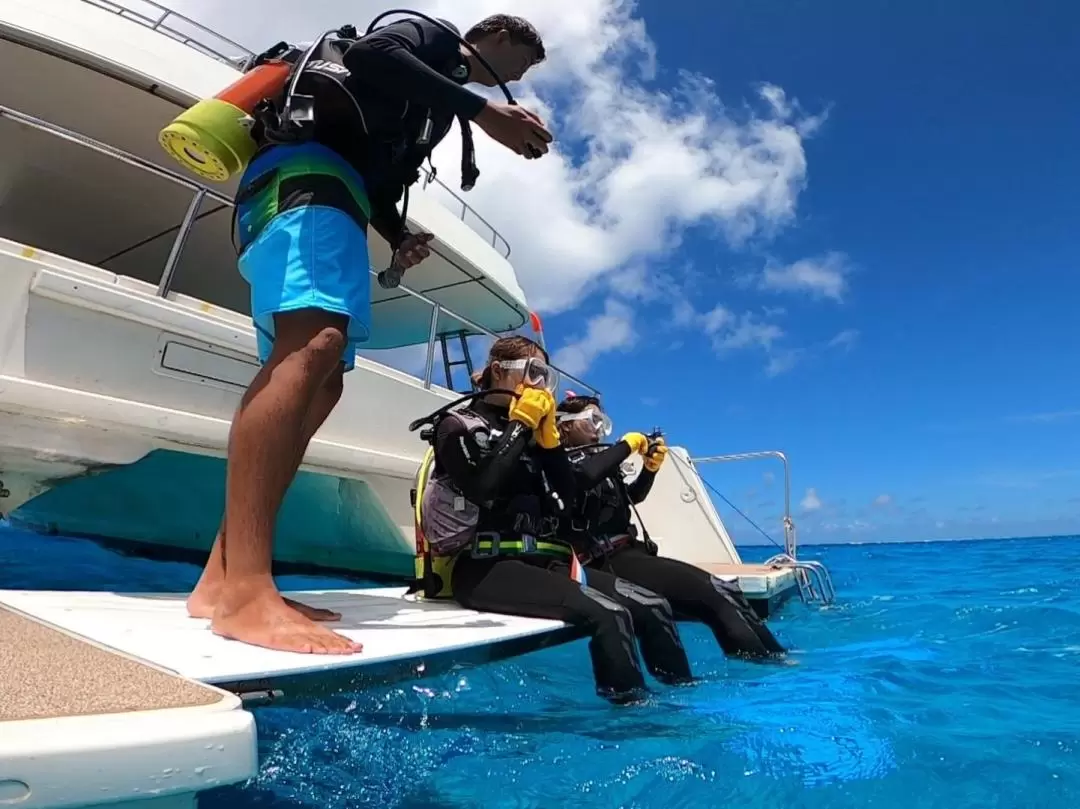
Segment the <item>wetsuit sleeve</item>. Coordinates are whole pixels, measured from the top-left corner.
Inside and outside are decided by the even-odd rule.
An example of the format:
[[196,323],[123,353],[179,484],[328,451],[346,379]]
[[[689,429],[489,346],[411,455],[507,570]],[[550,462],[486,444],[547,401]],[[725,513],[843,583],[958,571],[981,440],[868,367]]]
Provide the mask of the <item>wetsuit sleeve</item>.
[[390,24],[358,40],[344,53],[343,62],[350,72],[350,81],[368,85],[377,82],[379,90],[438,111],[472,120],[485,108],[486,100],[436,70],[431,66],[445,64],[459,47],[457,38],[438,27],[422,20],[406,20]]
[[629,457],[632,450],[626,442],[620,441],[601,452],[586,457],[581,461],[573,465],[578,487],[581,491],[591,490],[603,480],[618,473],[619,465]]
[[397,199],[389,199],[388,195],[377,196],[369,193],[369,199],[372,211],[369,221],[370,226],[390,244],[392,257],[400,245],[406,234],[405,222],[397,208]]
[[532,431],[519,421],[510,421],[499,441],[487,450],[482,450],[460,420],[451,415],[441,421],[436,432],[435,441],[436,461],[467,499],[478,504],[491,500],[500,494],[502,485],[513,478],[511,473],[527,443]]
[[555,497],[556,510],[564,512],[570,509],[574,503],[579,492],[578,486],[575,479],[575,469],[564,449],[560,447],[546,449],[536,446],[535,452],[546,479]]
[[636,505],[644,501],[650,492],[655,480],[656,473],[643,469],[636,479],[627,486],[627,493],[632,503]]

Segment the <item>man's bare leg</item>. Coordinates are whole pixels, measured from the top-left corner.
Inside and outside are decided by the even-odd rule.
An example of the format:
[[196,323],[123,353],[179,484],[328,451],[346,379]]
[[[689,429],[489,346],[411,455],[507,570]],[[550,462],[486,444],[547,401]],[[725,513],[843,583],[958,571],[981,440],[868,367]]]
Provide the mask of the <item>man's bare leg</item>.
[[[190,617],[207,619],[212,618],[224,582],[225,570],[222,548],[226,526],[225,514],[211,549],[210,555],[198,582],[187,600],[187,609]],[[325,421],[340,399],[343,385],[343,366],[339,364],[320,388],[315,400],[305,419],[300,451],[295,455],[290,479],[294,478],[301,464],[307,447],[315,434]],[[335,621],[341,618],[340,613],[307,605],[289,598],[283,598],[288,605],[313,621]]]
[[295,472],[294,458],[303,453],[304,423],[323,384],[337,367],[346,343],[347,318],[315,310],[304,310],[275,316],[276,335],[272,354],[249,388],[237,412],[230,435],[225,523],[229,529],[221,546],[226,573],[210,626],[216,634],[251,644],[286,651],[327,654],[349,654],[360,650],[360,645],[310,620],[284,602],[271,576],[272,540],[278,509]]

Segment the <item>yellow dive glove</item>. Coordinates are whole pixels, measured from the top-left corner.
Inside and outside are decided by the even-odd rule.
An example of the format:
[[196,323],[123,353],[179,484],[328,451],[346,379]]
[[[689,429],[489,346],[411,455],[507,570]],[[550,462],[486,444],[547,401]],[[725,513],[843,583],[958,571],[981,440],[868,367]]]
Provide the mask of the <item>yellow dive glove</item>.
[[631,448],[632,452],[639,454],[644,455],[647,450],[649,442],[648,438],[643,434],[639,432],[631,432],[624,435],[620,440],[627,443]]
[[538,430],[534,431],[534,437],[538,445],[545,449],[553,449],[559,446],[561,442],[561,436],[556,425],[556,418],[554,410],[543,417]]
[[509,410],[509,419],[521,422],[533,430],[537,429],[544,417],[553,412],[555,407],[554,398],[550,392],[541,389],[518,386],[517,395],[512,401]]
[[644,467],[647,471],[655,473],[659,470],[667,456],[668,450],[662,438],[657,438],[653,443],[652,451],[645,455]]

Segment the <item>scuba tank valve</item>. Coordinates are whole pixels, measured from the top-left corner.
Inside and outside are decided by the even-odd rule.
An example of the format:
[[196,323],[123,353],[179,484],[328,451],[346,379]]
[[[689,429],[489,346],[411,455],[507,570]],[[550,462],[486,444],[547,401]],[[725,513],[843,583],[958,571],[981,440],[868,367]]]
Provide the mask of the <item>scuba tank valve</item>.
[[256,143],[251,137],[252,115],[257,105],[264,99],[277,96],[284,88],[293,69],[292,65],[282,59],[291,49],[282,41],[256,59],[258,64],[211,98],[202,100],[176,117],[159,133],[158,140],[163,149],[188,169],[206,179],[222,183],[242,170],[257,150]]
[[[159,133],[158,140],[163,149],[188,169],[211,181],[225,182],[243,171],[258,149],[252,129],[258,125],[266,141],[273,143],[291,142],[301,137],[303,126],[314,119],[314,99],[294,93],[296,86],[311,57],[328,37],[356,38],[355,27],[348,25],[324,33],[303,52],[283,41],[254,58],[241,77],[211,98],[203,99],[177,116]],[[280,102],[281,113],[275,112]]]

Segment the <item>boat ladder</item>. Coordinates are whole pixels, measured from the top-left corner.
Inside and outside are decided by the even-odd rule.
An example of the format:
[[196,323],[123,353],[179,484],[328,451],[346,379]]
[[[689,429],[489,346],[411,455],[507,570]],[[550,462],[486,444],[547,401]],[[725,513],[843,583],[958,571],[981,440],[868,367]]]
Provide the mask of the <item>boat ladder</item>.
[[819,603],[824,605],[831,604],[835,598],[835,591],[829,570],[820,562],[812,560],[797,560],[784,553],[770,558],[764,564],[768,566],[780,566],[793,568],[803,603]]

